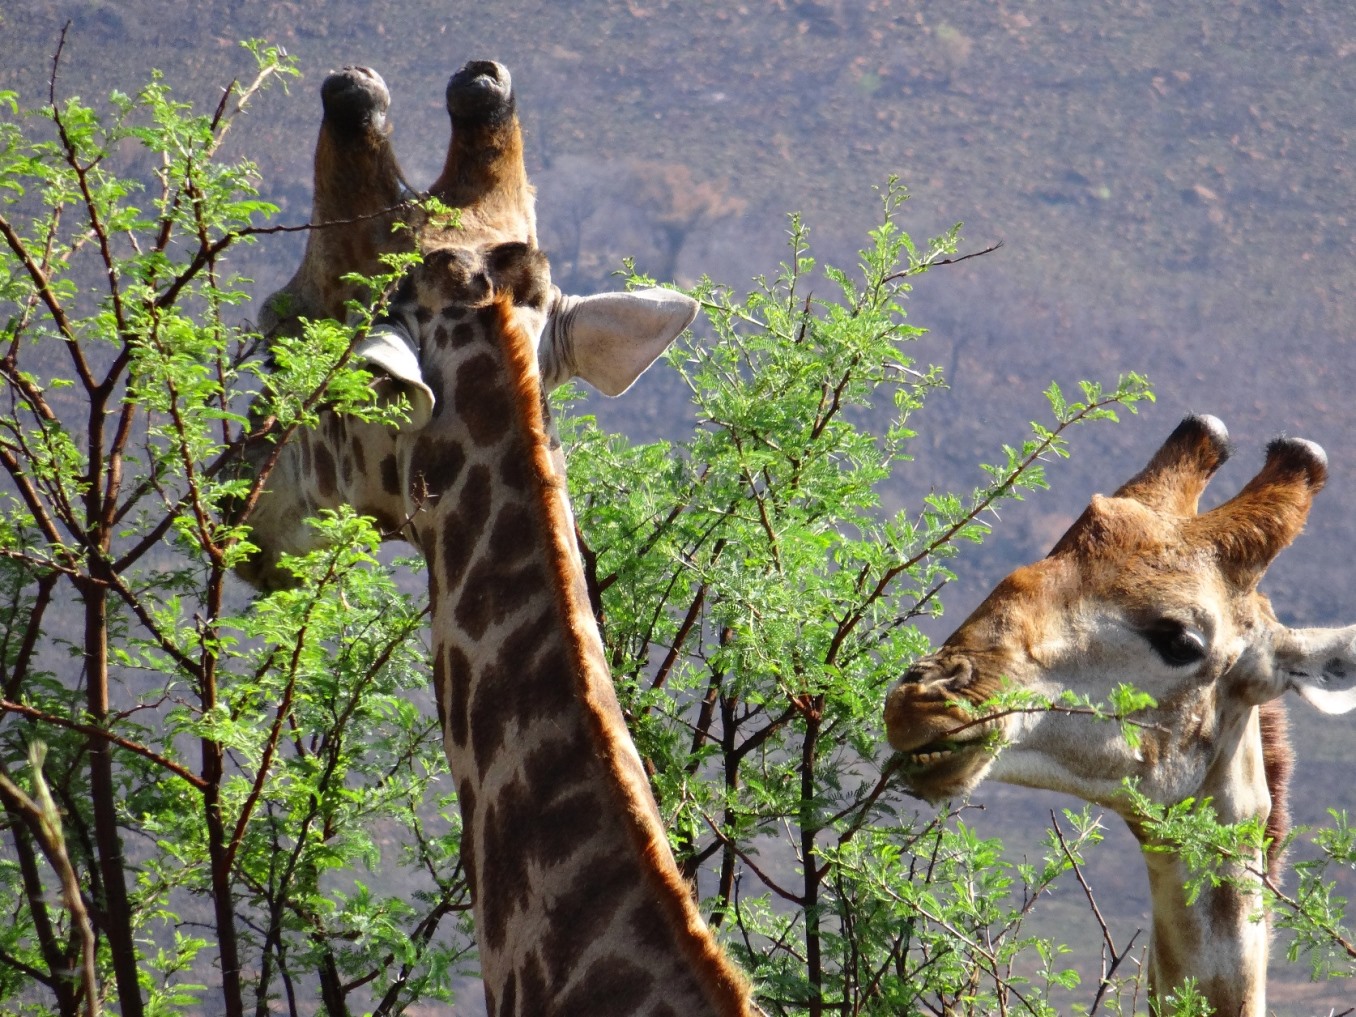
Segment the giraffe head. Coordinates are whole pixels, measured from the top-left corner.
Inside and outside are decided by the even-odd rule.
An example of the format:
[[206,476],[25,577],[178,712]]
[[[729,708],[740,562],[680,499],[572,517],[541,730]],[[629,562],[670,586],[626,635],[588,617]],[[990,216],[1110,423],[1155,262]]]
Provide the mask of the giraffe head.
[[379,510],[424,553],[429,585],[433,685],[464,826],[461,858],[471,885],[487,1011],[498,1014],[749,1014],[749,989],[707,931],[674,861],[643,766],[626,729],[588,597],[545,391],[569,376],[580,376],[613,393],[627,387],[696,313],[694,301],[665,292],[568,299],[551,286],[548,262],[535,243],[535,225],[510,77],[496,64],[475,63],[454,76],[447,92],[454,139],[433,191],[461,211],[457,226],[431,216],[415,233],[422,259],[401,279],[382,316],[353,350],[380,380],[410,396],[410,420],[401,428],[374,427],[329,412],[282,465],[296,467],[259,500],[252,538],[266,556],[279,548],[277,523],[299,516],[299,503],[347,500],[366,511]]
[[[1145,468],[1110,497],[1097,496],[1045,559],[1011,573],[937,651],[918,661],[886,697],[885,720],[890,744],[901,753],[905,785],[930,800],[968,792],[987,774],[1002,781],[1068,792],[1125,812],[1121,782],[1132,777],[1150,799],[1167,805],[1191,796],[1211,798],[1228,821],[1269,814],[1266,755],[1285,755],[1283,746],[1263,745],[1258,708],[1292,691],[1325,713],[1345,712],[1356,705],[1356,629],[1290,629],[1280,623],[1257,584],[1276,555],[1299,534],[1328,468],[1321,447],[1288,437],[1271,442],[1263,468],[1235,497],[1201,514],[1197,503],[1209,479],[1228,456],[1228,433],[1214,417],[1192,417],[1182,422]],[[1105,704],[1120,682],[1150,694],[1157,705],[1137,714],[1139,745],[1132,747],[1115,725],[1070,712],[991,711],[985,704],[1004,688],[1028,691],[1049,702],[1068,692]]]
[[[438,263],[440,286],[453,286],[458,305],[489,301],[492,289],[542,283],[545,265],[523,255],[536,249],[535,198],[524,167],[522,134],[511,75],[498,63],[475,60],[452,76],[445,91],[452,132],[444,165],[429,193],[460,212],[455,226],[395,206],[406,196],[385,116],[391,99],[379,75],[367,68],[347,68],[327,78],[322,88],[323,119],[315,157],[315,229],[294,279],[265,301],[259,327],[267,335],[299,332],[302,318],[344,318],[345,301],[356,296],[340,281],[347,273],[377,274],[382,252],[419,249]],[[399,470],[399,443],[417,436],[436,413],[436,394],[427,381],[421,321],[393,318],[356,341],[354,360],[373,373],[380,398],[408,400],[409,420],[400,431],[324,413],[318,430],[300,433],[278,453],[265,489],[247,516],[256,553],[236,571],[249,583],[265,590],[293,584],[292,574],[278,565],[282,554],[301,554],[316,547],[315,531],[305,521],[319,510],[347,504],[374,518],[390,536],[409,536],[409,507]],[[685,295],[660,288],[585,296],[566,295],[548,284],[542,318],[534,324],[542,388],[547,392],[576,377],[612,397],[625,391],[694,319],[698,305]],[[252,443],[246,450],[247,468],[257,470],[276,452],[270,440]],[[411,229],[391,232],[396,220],[411,222]],[[439,334],[436,323],[427,336],[433,342]]]
[[258,324],[263,335],[300,334],[302,320],[344,319],[346,302],[363,296],[356,284],[343,282],[342,276],[351,272],[372,277],[381,271],[380,255],[410,248],[412,240],[407,232],[394,230],[406,194],[392,147],[387,116],[391,98],[383,78],[370,68],[354,66],[327,75],[321,87],[323,117],[315,148],[312,222],[321,228],[310,231],[302,263],[291,280],[262,304]]

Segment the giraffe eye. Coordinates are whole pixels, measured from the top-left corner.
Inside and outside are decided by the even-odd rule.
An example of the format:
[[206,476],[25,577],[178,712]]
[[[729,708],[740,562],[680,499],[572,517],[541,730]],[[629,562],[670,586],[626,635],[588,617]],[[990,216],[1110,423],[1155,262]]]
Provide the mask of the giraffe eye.
[[1143,633],[1153,649],[1169,667],[1183,667],[1200,662],[1206,656],[1207,650],[1205,641],[1201,634],[1178,623],[1165,620],[1153,628],[1146,629]]

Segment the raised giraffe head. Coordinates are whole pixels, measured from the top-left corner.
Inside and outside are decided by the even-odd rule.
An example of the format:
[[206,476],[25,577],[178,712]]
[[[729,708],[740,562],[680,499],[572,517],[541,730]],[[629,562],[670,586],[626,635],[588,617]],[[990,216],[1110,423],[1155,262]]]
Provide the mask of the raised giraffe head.
[[263,303],[258,324],[263,335],[300,334],[302,320],[344,319],[346,302],[364,296],[357,285],[342,280],[349,272],[373,277],[381,271],[380,255],[410,249],[413,241],[408,232],[393,229],[402,218],[401,203],[408,197],[392,147],[387,117],[391,97],[382,76],[369,68],[354,66],[328,75],[321,86],[323,117],[315,148],[312,223],[322,227],[309,232],[304,257],[292,279]]
[[[524,169],[521,128],[510,73],[498,63],[477,60],[464,66],[447,82],[446,99],[452,130],[444,166],[429,192],[460,212],[458,229],[428,223],[412,205],[395,206],[410,196],[393,152],[387,116],[391,96],[378,73],[352,66],[327,76],[321,90],[324,115],[316,147],[314,229],[299,268],[287,285],[264,301],[258,322],[264,335],[299,334],[303,319],[344,318],[346,302],[360,295],[341,279],[347,274],[377,275],[383,252],[443,250],[468,287],[487,287],[493,245],[536,242],[534,193]],[[256,553],[236,570],[248,583],[268,591],[296,581],[278,562],[282,554],[302,554],[316,547],[315,530],[306,522],[320,510],[347,504],[376,519],[387,536],[409,536],[407,507],[396,471],[396,432],[326,412],[317,431],[297,433],[277,454],[264,491],[247,516]],[[658,288],[579,297],[551,288],[537,352],[543,387],[548,391],[578,377],[610,397],[623,393],[694,318],[698,305],[685,295]],[[433,416],[433,393],[422,377],[421,352],[406,334],[379,328],[357,342],[354,359],[373,373],[383,398],[406,397],[411,407],[405,433],[417,433]],[[276,453],[270,438],[246,448],[247,466],[257,470]],[[411,222],[411,229],[392,232],[397,221]]]
[[[986,776],[1014,784],[1064,791],[1120,812],[1142,840],[1146,838],[1122,789],[1127,778],[1159,805],[1209,798],[1223,822],[1267,817],[1274,844],[1285,835],[1284,785],[1290,759],[1280,697],[1289,690],[1327,714],[1356,706],[1356,629],[1290,629],[1280,622],[1257,585],[1275,556],[1299,534],[1328,469],[1322,449],[1307,441],[1281,437],[1270,444],[1262,469],[1234,497],[1207,512],[1197,512],[1202,491],[1229,453],[1227,431],[1215,417],[1191,417],[1182,422],[1145,467],[1110,497],[1097,496],[1045,559],[1012,572],[937,651],[920,660],[888,694],[884,721],[907,787],[931,801],[969,792]],[[1164,991],[1195,975],[1219,1013],[1262,1013],[1267,939],[1253,896],[1226,886],[1192,914],[1184,907],[1181,867],[1173,856],[1148,854],[1155,920],[1150,963],[1151,983]],[[1025,690],[1051,702],[1067,691],[1103,704],[1121,682],[1151,695],[1157,705],[1136,715],[1139,743],[1133,748],[1116,725],[1071,712],[1008,712],[984,719],[986,704],[1003,689]]]
[[[433,639],[433,683],[464,826],[462,857],[473,891],[481,971],[490,1013],[535,1017],[540,1014],[643,1015],[751,1015],[748,985],[714,943],[674,862],[647,777],[626,728],[584,582],[558,445],[551,432],[535,347],[550,293],[547,260],[531,245],[504,242],[480,251],[431,249],[395,293],[385,327],[423,349],[424,378],[435,398],[432,418],[417,436],[400,436],[398,470],[409,499],[414,539],[427,559]],[[471,282],[483,270],[490,285]]]
[[[624,724],[583,583],[562,469],[544,400],[547,389],[574,374],[612,394],[622,391],[693,317],[694,302],[662,291],[590,298],[565,298],[551,286],[546,258],[523,233],[532,197],[523,175],[497,159],[521,160],[521,142],[503,136],[518,129],[507,72],[492,64],[454,77],[448,93],[455,137],[439,185],[462,207],[462,230],[423,225],[417,234],[424,259],[403,278],[382,320],[354,351],[388,384],[406,388],[413,411],[408,427],[393,431],[325,415],[318,431],[300,436],[293,484],[270,485],[259,505],[263,521],[295,512],[300,499],[386,505],[427,559],[431,598],[435,692],[464,822],[463,859],[473,887],[480,958],[490,1012],[498,1014],[743,1015],[754,1013],[747,984],[714,943],[673,860],[647,779]],[[256,523],[254,539],[270,552],[273,533]],[[493,159],[464,141],[478,130]],[[320,493],[311,475],[324,474]]]

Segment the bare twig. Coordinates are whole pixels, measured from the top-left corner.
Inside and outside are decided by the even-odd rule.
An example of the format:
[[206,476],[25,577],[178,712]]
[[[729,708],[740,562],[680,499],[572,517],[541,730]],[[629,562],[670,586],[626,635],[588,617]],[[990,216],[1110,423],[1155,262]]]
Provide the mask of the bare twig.
[[96,968],[96,940],[82,896],[80,884],[66,851],[60,816],[41,772],[46,750],[44,745],[35,741],[30,747],[29,754],[36,801],[10,780],[0,763],[0,797],[10,812],[21,817],[61,881],[63,901],[71,916],[73,926],[79,935],[82,959],[81,973],[87,1017],[99,1017],[100,1007]]
[[1003,241],[1000,240],[983,249],[955,257],[947,258],[934,261],[927,261],[884,277],[882,283],[890,282],[917,274],[929,268],[955,264],[995,252],[1004,246]]
[[[1079,864],[1069,847],[1053,810],[1050,814],[1052,826],[1059,845],[1088,901],[1092,912],[1101,930],[1104,944],[1103,966],[1098,989],[1088,1013],[1090,1017],[1095,1014],[1102,1000],[1112,986],[1112,979],[1117,969],[1130,954],[1141,930],[1136,930],[1123,951],[1118,951],[1110,934],[1108,926],[1100,910],[1090,886],[1087,882]],[[1109,955],[1110,963],[1106,963]]]
[[14,713],[36,721],[71,730],[90,737],[100,739],[141,756],[179,777],[201,791],[205,786],[204,780],[179,764],[155,752],[141,744],[119,736],[104,728],[75,721],[6,699],[0,699],[0,712]]

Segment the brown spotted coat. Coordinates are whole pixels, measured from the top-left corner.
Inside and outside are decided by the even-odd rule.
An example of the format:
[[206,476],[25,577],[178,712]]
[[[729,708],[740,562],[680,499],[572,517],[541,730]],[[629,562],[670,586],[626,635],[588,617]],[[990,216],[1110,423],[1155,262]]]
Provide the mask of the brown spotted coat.
[[[1287,629],[1256,586],[1274,557],[1298,535],[1328,468],[1320,447],[1297,439],[1276,439],[1261,470],[1235,497],[1208,512],[1198,512],[1198,498],[1229,452],[1226,430],[1214,417],[1191,417],[1181,424],[1146,467],[1109,498],[1098,495],[1046,558],[1010,574],[937,651],[919,661],[887,695],[884,721],[906,785],[929,800],[967,793],[986,776],[1016,784],[1065,791],[1119,812],[1147,848],[1159,847],[1123,788],[1128,780],[1157,805],[1208,801],[1222,822],[1265,819],[1269,841],[1264,854],[1224,866],[1239,881],[1206,887],[1191,907],[1182,888],[1190,874],[1173,850],[1145,850],[1154,909],[1148,968],[1152,995],[1160,999],[1191,976],[1217,1012],[1252,1017],[1264,1015],[1268,935],[1257,881],[1279,878],[1280,850],[1287,831],[1286,786],[1292,761],[1281,694],[1292,690],[1324,712],[1342,712],[1356,706],[1355,629]],[[993,711],[984,705],[1005,688],[1023,690],[1058,705],[1063,693],[1105,704],[1119,683],[1147,692],[1156,705],[1134,715],[1136,740],[1124,738],[1119,726],[1070,709]]]
[[[521,137],[507,72],[493,64],[472,64],[453,78],[448,94],[454,141],[434,192],[462,209],[459,230],[424,227],[419,240],[425,260],[401,282],[382,328],[410,343],[434,402],[430,420],[416,430],[380,434],[329,413],[285,462],[311,502],[347,501],[399,530],[419,547],[427,561],[432,614],[434,684],[443,734],[464,820],[463,855],[473,890],[480,961],[491,1015],[738,1016],[755,1013],[748,984],[716,944],[674,862],[654,799],[618,705],[584,583],[559,449],[549,425],[536,353],[552,292],[546,259],[536,247],[531,189],[522,170]],[[257,510],[277,547],[277,515],[296,515],[297,489],[279,487],[286,496],[261,498]]]

